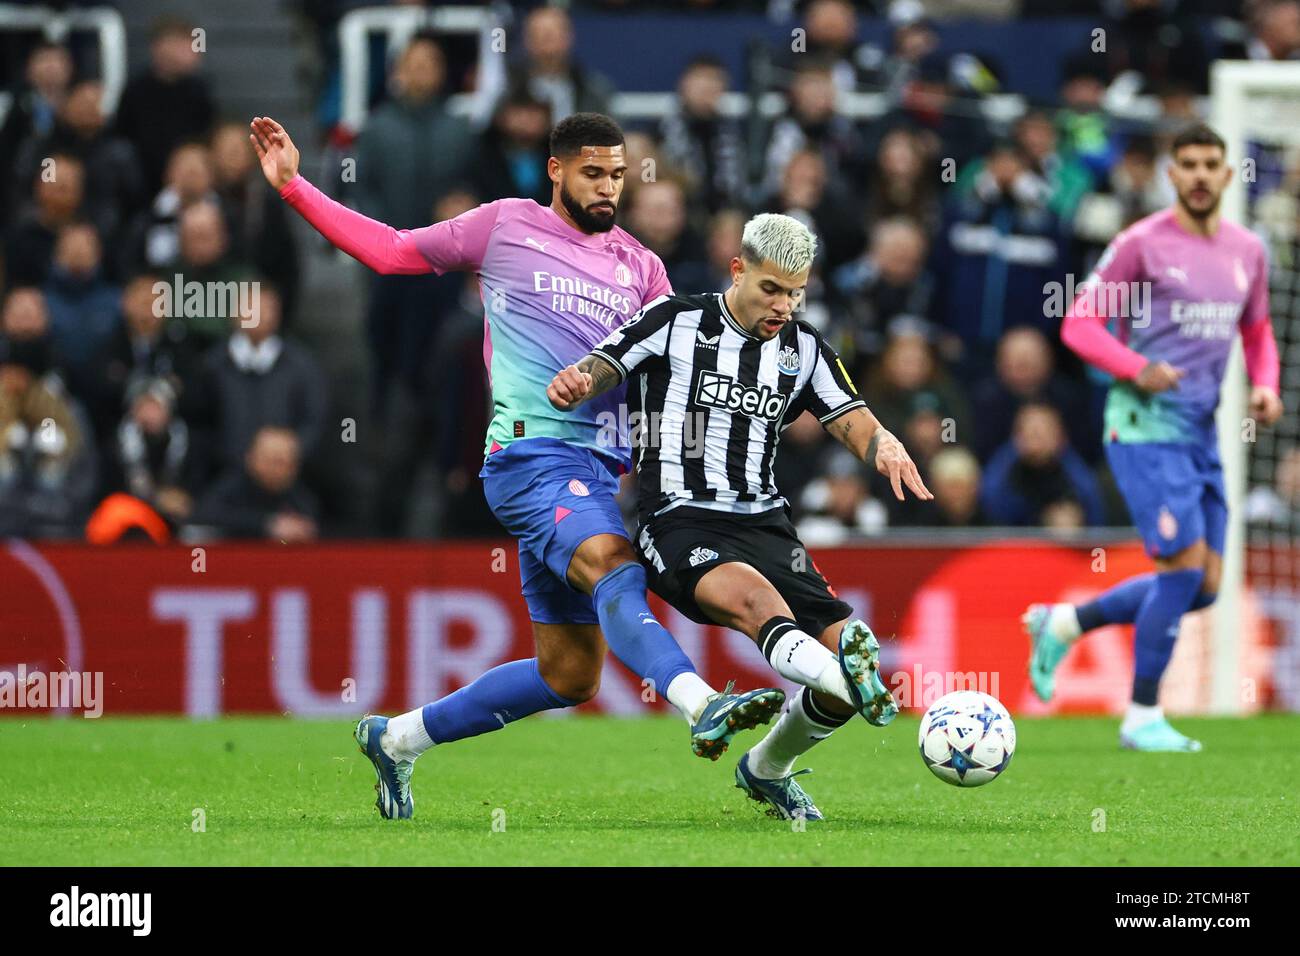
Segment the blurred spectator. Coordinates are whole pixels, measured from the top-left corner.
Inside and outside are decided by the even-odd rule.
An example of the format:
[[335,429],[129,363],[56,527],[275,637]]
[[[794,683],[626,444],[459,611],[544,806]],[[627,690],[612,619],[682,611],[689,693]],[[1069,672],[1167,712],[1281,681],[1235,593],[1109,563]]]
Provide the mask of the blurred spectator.
[[746,200],[748,190],[744,130],[740,120],[722,115],[719,105],[728,85],[728,73],[721,61],[709,54],[693,58],[679,77],[675,109],[660,122],[659,133],[664,158],[689,178],[691,206],[702,206],[711,213]]
[[82,410],[54,370],[48,318],[43,298],[38,289],[23,287],[13,289],[5,299],[0,317],[0,534],[20,536],[63,536],[74,534],[87,513],[96,488],[97,473],[96,456]]
[[1090,172],[1095,182],[1104,182],[1118,155],[1118,138],[1111,128],[1112,121],[1102,108],[1106,87],[1106,74],[1095,55],[1085,53],[1068,60],[1064,66],[1060,93],[1061,107],[1055,115],[1060,136],[1059,149],[1063,156],[1076,159]]
[[523,89],[509,90],[496,107],[491,124],[481,137],[471,179],[475,193],[485,202],[508,197],[532,198],[540,205],[549,206],[552,196],[552,186],[547,169],[549,155],[550,105]]
[[962,371],[964,380],[971,383],[988,372],[996,344],[1008,326],[1033,324],[1055,339],[1061,317],[1047,317],[1043,302],[1045,284],[1061,279],[1061,223],[1046,206],[1048,186],[1028,169],[1024,156],[1012,143],[1001,143],[991,151],[969,194],[950,196],[932,256],[931,269],[936,278],[935,320],[963,342]]
[[986,527],[989,522],[980,504],[980,492],[981,476],[979,464],[975,456],[965,448],[959,446],[942,449],[930,461],[925,480],[935,497],[926,507],[916,509],[915,524],[931,527]]
[[958,170],[985,151],[989,137],[977,98],[960,94],[952,82],[949,58],[937,52],[931,52],[920,58],[903,88],[900,101],[883,116],[875,128],[876,136],[883,137],[896,128],[909,129],[915,134],[926,158],[927,169],[937,167],[942,160],[952,160]]
[[143,167],[144,185],[147,195],[156,192],[162,183],[164,170],[175,147],[180,143],[206,137],[215,119],[215,105],[206,81],[199,75],[200,55],[196,48],[192,24],[170,16],[156,19],[151,31],[149,69],[128,82],[119,103],[116,120],[118,131],[135,145]]
[[417,35],[401,54],[392,75],[392,96],[372,112],[357,143],[357,198],[362,213],[398,229],[426,226],[434,203],[466,177],[473,159],[474,137],[468,122],[447,112],[444,91],[446,66],[442,49],[432,37]]
[[[394,423],[387,420],[390,413],[403,414],[402,403],[418,405],[429,384],[427,378],[429,350],[437,334],[441,313],[454,306],[466,281],[465,273],[449,271],[446,275],[376,276],[372,283],[366,325],[367,340],[370,350],[370,408],[384,425],[384,441],[403,441]],[[432,221],[438,222],[454,218],[479,204],[474,194],[457,189],[442,197],[431,212]]]
[[202,143],[186,143],[177,147],[168,160],[164,187],[155,196],[149,208],[137,216],[124,247],[125,260],[121,269],[127,275],[141,267],[166,270],[176,266],[181,255],[180,220],[185,211],[199,203],[216,203],[220,199],[214,189],[214,177],[211,151]]
[[84,212],[108,243],[115,242],[128,219],[145,197],[137,153],[128,141],[108,131],[101,105],[103,86],[98,80],[82,80],[72,85],[61,105],[55,125],[47,134],[30,138],[22,145],[14,167],[17,180],[25,189],[33,184],[41,171],[43,158],[59,154],[78,157],[84,165],[86,202]]
[[547,6],[532,10],[525,19],[523,31],[524,59],[512,65],[507,73],[510,86],[524,85],[535,97],[550,103],[552,123],[557,122],[576,112],[609,112],[609,101],[615,88],[603,75],[580,66],[572,59],[573,41],[573,27],[568,13],[559,7]]
[[1269,525],[1280,528],[1293,529],[1300,525],[1300,448],[1291,447],[1282,454],[1275,467],[1273,487],[1262,485],[1252,488],[1245,501],[1245,514],[1247,522]]
[[1094,461],[1100,456],[1100,430],[1087,413],[1086,399],[1077,383],[1055,374],[1052,347],[1040,331],[1029,326],[1010,329],[998,344],[994,374],[977,383],[971,393],[974,431],[964,437],[972,442],[974,451],[984,462],[1011,437],[1015,416],[1024,405],[1033,403],[1050,405],[1060,413],[1075,448],[1097,451],[1084,457]]
[[[939,364],[932,348],[921,330],[906,323],[898,323],[875,370],[858,378],[864,382],[863,399],[880,421],[901,439],[920,470],[924,473],[931,458],[947,444],[964,439],[970,420],[964,395]],[[912,524],[926,505],[909,495],[902,503],[882,489],[888,485],[876,475],[876,488],[891,516],[891,523]]]
[[121,320],[116,323],[111,337],[93,362],[92,410],[97,432],[103,439],[111,434],[126,407],[126,396],[134,390],[139,382],[165,379],[174,394],[185,403],[194,401],[188,391],[196,374],[197,360],[190,342],[186,339],[183,318],[168,319],[153,288],[163,280],[155,273],[142,273],[132,278],[123,289],[120,300]]
[[6,236],[5,255],[5,279],[8,287],[43,284],[48,276],[59,231],[77,217],[84,204],[84,167],[80,160],[64,154],[49,157],[49,163],[43,165],[35,180],[33,200],[22,210]]
[[264,538],[290,544],[311,542],[318,537],[316,518],[318,510],[315,498],[298,480],[302,457],[298,438],[291,429],[267,426],[259,429],[250,442],[246,454],[204,493],[194,511],[192,524],[214,528],[228,538]]
[[882,138],[875,152],[874,168],[867,182],[865,215],[868,225],[883,219],[899,216],[909,217],[929,229],[936,227],[939,209],[936,185],[939,177],[923,150],[916,134],[905,128],[896,128]]
[[1187,0],[1102,0],[1106,45],[1102,57],[1110,81],[1132,74],[1134,89],[1150,89],[1169,81],[1183,82],[1201,94],[1208,91],[1208,59],[1197,20],[1189,10]]
[[858,56],[858,19],[853,4],[845,0],[813,0],[807,7],[803,18],[804,48],[791,54],[793,68],[797,69],[798,58],[809,56],[822,60],[829,66],[832,81],[840,92],[853,92],[858,88],[861,65]]
[[731,272],[731,260],[739,256],[744,226],[749,217],[742,209],[731,208],[720,211],[711,218],[706,243],[708,278],[699,291],[724,291],[732,285]]
[[760,211],[783,213],[798,219],[808,225],[818,237],[816,267],[829,271],[851,258],[862,248],[864,236],[850,196],[836,184],[829,181],[826,166],[821,154],[814,150],[801,150],[791,156],[782,176],[780,190],[764,202]]
[[93,360],[113,335],[119,324],[118,306],[120,290],[103,277],[101,239],[89,222],[73,222],[63,227],[58,234],[53,265],[44,288],[50,319],[50,337],[56,352],[69,377],[68,384],[74,393],[84,397],[88,394],[88,381],[93,372]]
[[768,191],[776,189],[783,181],[787,167],[795,155],[811,150],[820,156],[834,189],[858,190],[866,180],[865,158],[867,154],[866,142],[852,121],[836,111],[837,91],[833,77],[833,68],[828,62],[800,56],[788,93],[788,113],[774,122],[768,138],[765,162],[766,178],[763,185]]
[[1221,57],[1229,59],[1248,59],[1262,61],[1280,61],[1300,58],[1300,3],[1295,0],[1250,0],[1244,5],[1249,37],[1244,45],[1232,46],[1219,52]]
[[800,539],[809,547],[826,547],[840,544],[855,536],[881,534],[889,523],[885,506],[871,496],[865,465],[846,449],[837,446],[830,453],[820,476],[809,483],[802,493],[801,500],[804,516],[797,525]]
[[1029,170],[1047,183],[1049,191],[1046,206],[1063,221],[1068,221],[1073,215],[1080,201],[1093,185],[1092,177],[1086,168],[1076,160],[1059,152],[1057,130],[1050,116],[1042,110],[1030,110],[1017,121],[1014,128],[1014,139],[1025,157]]
[[1082,198],[1075,214],[1073,223],[1075,235],[1088,251],[1086,266],[1090,267],[1102,250],[1118,232],[1140,219],[1172,204],[1175,199],[1171,186],[1157,164],[1155,146],[1150,136],[1128,137],[1118,161],[1111,170],[1107,180],[1097,189]]
[[212,138],[211,156],[215,190],[220,199],[226,223],[231,256],[238,261],[250,265],[258,274],[266,276],[281,293],[285,325],[291,324],[299,286],[299,267],[297,243],[289,221],[288,207],[267,187],[248,138],[248,125],[242,122],[231,122],[220,125]]
[[31,180],[19,180],[20,197],[15,197],[8,177],[16,171],[16,159],[22,144],[31,139],[42,139],[52,133],[74,72],[73,61],[67,49],[55,43],[41,42],[32,49],[27,60],[23,85],[12,92],[12,101],[0,127],[0,171],[7,177],[0,185],[0,221],[5,221],[9,213],[20,204],[18,200],[27,193]]
[[[261,282],[257,315],[249,328],[238,315],[229,321],[233,332],[225,342],[212,346],[202,360],[197,411],[211,432],[211,447],[204,449],[217,465],[231,467],[242,461],[258,431],[270,425],[290,429],[297,437],[296,458],[309,459],[319,447],[324,432],[327,403],[325,380],[316,359],[304,346],[279,334],[282,301],[271,283]],[[212,462],[205,463],[201,472],[210,474]]]
[[176,414],[177,394],[166,378],[140,379],[133,382],[126,396],[127,411],[116,430],[111,465],[114,473],[110,481],[110,487],[118,488],[145,502],[174,524],[182,523],[190,516],[193,504],[189,488],[192,482],[190,436],[187,424]]
[[837,269],[831,279],[835,305],[834,313],[844,332],[839,341],[851,347],[852,362],[859,366],[865,358],[878,356],[882,350],[890,323],[900,318],[921,322],[928,317],[933,288],[932,280],[925,271],[927,244],[925,233],[917,223],[907,218],[898,217],[877,222],[871,232],[871,238],[865,254]]
[[663,261],[670,283],[674,289],[692,293],[706,290],[709,285],[709,271],[706,252],[702,241],[687,224],[685,195],[681,185],[674,180],[661,177],[654,181],[642,184],[633,193],[627,214],[628,230]]
[[[180,256],[175,265],[185,290],[183,314],[179,301],[173,304],[173,314],[183,317],[188,337],[200,348],[227,336],[230,318],[239,318],[240,303],[250,299],[255,274],[247,265],[230,255],[228,233],[220,206],[214,201],[204,200],[186,208],[179,219]],[[201,305],[190,292],[197,288],[203,292]],[[280,315],[280,298],[276,293],[277,321]]]
[[1021,407],[1014,421],[1012,439],[995,452],[986,466],[980,497],[983,508],[994,523],[1011,526],[1043,525],[1049,517],[1064,522],[1072,515],[1069,509],[1048,511],[1061,503],[1072,503],[1081,509],[1084,522],[1091,527],[1104,522],[1102,499],[1096,479],[1078,454],[1069,446],[1059,413],[1049,405],[1032,403]]

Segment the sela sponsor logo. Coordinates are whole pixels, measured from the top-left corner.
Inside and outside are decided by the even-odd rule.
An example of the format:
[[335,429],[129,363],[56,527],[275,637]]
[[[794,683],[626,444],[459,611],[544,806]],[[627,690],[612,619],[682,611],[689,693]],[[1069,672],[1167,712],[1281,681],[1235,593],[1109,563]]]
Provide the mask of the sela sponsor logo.
[[1184,337],[1221,340],[1231,339],[1236,330],[1238,320],[1242,310],[1242,303],[1234,302],[1172,300],[1170,307],[1170,318],[1178,326],[1180,335]]
[[689,563],[691,567],[697,567],[703,564],[717,559],[719,555],[716,551],[702,547],[698,547],[692,550],[689,559]]
[[28,671],[25,664],[19,664],[15,671],[0,669],[0,709],[36,709],[81,710],[84,718],[93,719],[103,715],[103,672],[54,672],[47,674],[38,670]]
[[765,384],[754,386],[745,386],[729,376],[714,372],[702,371],[699,377],[695,399],[698,404],[777,422],[784,412],[788,397],[773,390]]
[[82,893],[77,885],[73,885],[68,893],[56,893],[51,898],[50,925],[54,927],[130,927],[136,937],[147,936],[151,933],[151,893]]
[[792,346],[785,346],[781,350],[777,358],[777,364],[779,372],[785,374],[797,374],[800,369],[800,356],[798,351]]
[[629,297],[608,287],[579,278],[567,276],[560,276],[544,271],[534,271],[534,293],[550,293],[552,298],[551,307],[555,312],[563,312],[592,318],[611,329],[618,327],[633,310],[633,303]]

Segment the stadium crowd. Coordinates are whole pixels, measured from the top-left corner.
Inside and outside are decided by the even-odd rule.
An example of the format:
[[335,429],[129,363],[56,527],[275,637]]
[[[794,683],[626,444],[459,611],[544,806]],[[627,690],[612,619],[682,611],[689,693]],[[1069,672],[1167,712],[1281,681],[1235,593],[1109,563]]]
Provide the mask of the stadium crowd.
[[[662,259],[678,291],[723,290],[745,220],[756,211],[782,212],[805,220],[821,239],[802,314],[838,348],[873,412],[903,439],[937,497],[934,503],[900,502],[805,415],[786,430],[776,476],[807,542],[818,545],[905,526],[1071,528],[1129,523],[1102,464],[1100,422],[1105,382],[1060,345],[1058,330],[1068,297],[1118,230],[1174,200],[1163,173],[1173,133],[1196,115],[1211,61],[1193,21],[1208,12],[1241,17],[1240,57],[1290,59],[1300,55],[1300,1],[1223,4],[1114,0],[1052,4],[980,0],[981,16],[1066,12],[1093,14],[1110,30],[1105,54],[1081,47],[1062,67],[1056,96],[1003,123],[989,120],[981,102],[997,84],[997,64],[937,46],[936,18],[969,14],[964,0],[865,4],[819,0],[799,7],[807,48],[773,53],[787,108],[754,137],[751,120],[721,110],[733,78],[721,60],[701,54],[680,74],[674,110],[654,123],[626,122],[630,171],[619,221]],[[80,69],[70,48],[42,41],[31,47],[0,133],[3,300],[0,310],[0,534],[113,540],[125,533],[311,540],[325,534],[406,534],[419,463],[432,456],[444,500],[442,535],[499,534],[475,481],[489,402],[481,366],[482,307],[473,276],[368,277],[369,416],[394,429],[393,393],[423,412],[414,431],[365,462],[381,492],[347,509],[323,500],[340,428],[329,419],[329,384],[318,358],[296,335],[304,256],[323,255],[263,180],[247,138],[247,117],[221,117],[186,22],[163,17],[151,31],[149,67],[128,82],[113,116],[103,115],[101,80]],[[448,56],[438,37],[419,34],[393,59],[387,84],[354,143],[326,119],[317,135],[356,159],[356,183],[320,184],[368,215],[399,228],[417,227],[507,195],[551,200],[545,165],[550,125],[575,110],[610,111],[613,81],[583,66],[568,13],[552,6],[517,11],[518,50],[485,128],[448,109]],[[258,284],[257,316],[182,294],[185,284]],[[1107,94],[1123,82],[1158,101],[1159,116],[1139,123],[1107,111]],[[884,93],[888,108],[872,120],[850,119],[836,104],[849,91]],[[334,5],[302,3],[306,22],[316,22],[324,60],[336,54]],[[857,40],[866,16],[890,16],[893,40],[883,48]],[[771,4],[689,3],[690,8],[768,9]],[[631,5],[609,0],[585,6],[606,11]]]

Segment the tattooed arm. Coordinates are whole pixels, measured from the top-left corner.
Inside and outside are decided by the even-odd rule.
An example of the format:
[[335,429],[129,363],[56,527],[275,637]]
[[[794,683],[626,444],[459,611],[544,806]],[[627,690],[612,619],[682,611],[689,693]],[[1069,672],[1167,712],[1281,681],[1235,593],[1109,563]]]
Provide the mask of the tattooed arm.
[[901,483],[905,483],[920,500],[933,500],[933,495],[925,486],[916,467],[901,442],[891,433],[885,429],[868,409],[858,406],[826,423],[825,427],[828,432],[853,452],[856,457],[874,466],[879,473],[888,477],[898,501],[905,500]]
[[568,366],[557,374],[547,388],[547,396],[553,406],[562,411],[572,411],[584,402],[591,400],[619,385],[623,378],[617,368],[603,357],[589,353],[575,365]]

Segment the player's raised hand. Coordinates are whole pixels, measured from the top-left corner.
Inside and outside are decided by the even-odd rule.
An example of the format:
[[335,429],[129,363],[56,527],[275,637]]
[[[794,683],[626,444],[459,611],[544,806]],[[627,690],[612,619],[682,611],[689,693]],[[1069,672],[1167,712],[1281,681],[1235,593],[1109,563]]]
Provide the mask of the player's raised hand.
[[902,484],[906,484],[919,500],[933,500],[934,496],[924,484],[914,463],[900,441],[891,433],[882,428],[876,450],[875,465],[879,473],[888,477],[896,497],[900,501],[905,500]]
[[1261,425],[1271,425],[1281,417],[1284,407],[1280,398],[1272,389],[1262,386],[1254,386],[1251,391],[1249,407],[1251,416]]
[[283,187],[297,175],[299,169],[300,153],[285,130],[279,123],[268,117],[255,117],[250,124],[250,139],[256,152],[266,179],[277,190]]
[[1176,387],[1186,371],[1176,367],[1165,361],[1158,362],[1149,362],[1141,371],[1134,380],[1134,384],[1141,390],[1150,394],[1158,393]]
[[570,365],[557,374],[547,388],[547,396],[553,406],[561,411],[569,411],[576,407],[591,392],[593,380],[591,374],[581,370],[575,365]]

